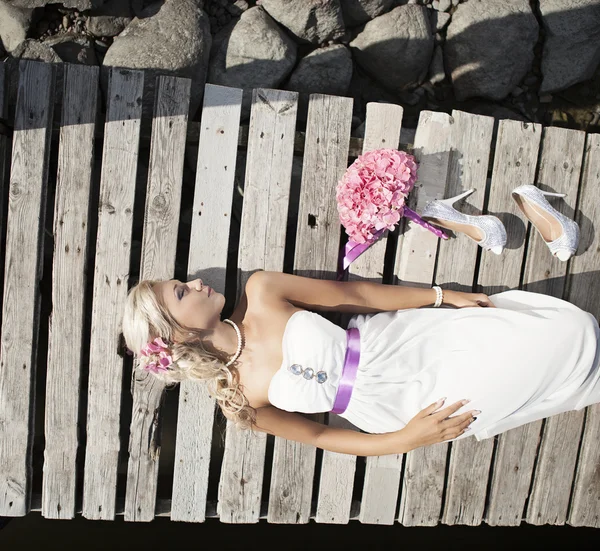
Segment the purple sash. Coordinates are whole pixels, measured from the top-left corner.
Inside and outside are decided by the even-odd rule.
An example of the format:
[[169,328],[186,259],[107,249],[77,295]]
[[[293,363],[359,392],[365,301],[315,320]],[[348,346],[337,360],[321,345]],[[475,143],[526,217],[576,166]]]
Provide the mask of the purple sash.
[[[347,272],[349,265],[383,235],[385,228],[375,232],[371,240],[361,244],[359,244],[350,239],[347,242],[340,250],[338,259],[337,276],[337,280],[341,281]],[[425,221],[414,211],[405,206],[403,210],[403,216],[435,234],[438,238],[448,239],[448,236],[441,230]]]
[[349,403],[357,373],[357,370],[360,358],[360,336],[358,328],[351,328],[346,331],[347,335],[347,345],[342,375],[335,399],[333,408],[331,412],[337,414],[343,413],[346,409]]

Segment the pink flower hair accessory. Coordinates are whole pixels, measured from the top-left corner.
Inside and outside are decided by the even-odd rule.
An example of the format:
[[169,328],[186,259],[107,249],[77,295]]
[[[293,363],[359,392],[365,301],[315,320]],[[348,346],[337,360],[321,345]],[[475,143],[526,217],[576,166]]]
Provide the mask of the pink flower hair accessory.
[[403,215],[443,239],[448,239],[447,235],[439,229],[423,220],[418,214],[406,206],[406,200],[417,179],[417,163],[415,157],[405,152],[394,149],[377,149],[362,154],[349,166],[336,187],[336,199],[341,224],[345,227],[349,240],[345,247],[340,253],[338,268],[338,280],[342,279],[345,272],[350,264],[382,235],[386,229],[393,230]]
[[171,352],[168,343],[167,345],[162,338],[158,337],[152,341],[147,343],[141,351],[140,355],[151,360],[144,364],[144,369],[154,373],[166,372],[173,363]]

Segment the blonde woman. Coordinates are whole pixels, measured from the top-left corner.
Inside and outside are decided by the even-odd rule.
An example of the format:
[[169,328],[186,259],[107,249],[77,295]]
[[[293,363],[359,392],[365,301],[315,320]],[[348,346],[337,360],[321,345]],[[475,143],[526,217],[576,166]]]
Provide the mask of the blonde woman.
[[[252,274],[230,319],[220,319],[226,298],[200,279],[189,281],[143,281],[130,290],[123,320],[123,333],[128,347],[140,357],[141,366],[168,383],[189,379],[206,382],[225,416],[242,427],[265,432],[335,452],[366,456],[402,453],[423,446],[473,435],[479,440],[550,415],[581,408],[600,401],[599,328],[594,316],[567,302],[547,295],[515,290],[489,296],[434,288],[428,289],[385,285],[367,282],[343,282],[308,278],[282,273],[260,271]],[[332,412],[345,418],[362,431],[333,428],[310,420],[299,413]],[[354,313],[346,331],[317,313],[333,311]]]

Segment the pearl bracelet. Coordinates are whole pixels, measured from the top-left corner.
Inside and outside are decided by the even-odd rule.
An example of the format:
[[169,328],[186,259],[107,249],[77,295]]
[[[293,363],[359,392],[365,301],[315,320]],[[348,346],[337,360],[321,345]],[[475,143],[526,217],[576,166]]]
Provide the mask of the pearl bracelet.
[[431,287],[435,290],[436,294],[436,300],[433,306],[435,308],[440,307],[443,302],[443,290],[438,286]]

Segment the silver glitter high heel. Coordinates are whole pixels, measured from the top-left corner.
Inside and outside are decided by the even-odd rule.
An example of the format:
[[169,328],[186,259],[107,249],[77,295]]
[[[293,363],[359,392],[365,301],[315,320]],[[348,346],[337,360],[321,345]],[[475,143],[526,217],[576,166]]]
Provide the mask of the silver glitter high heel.
[[[532,185],[526,184],[516,188],[510,193],[523,213],[536,229],[548,247],[552,254],[562,261],[566,261],[576,252],[579,241],[579,227],[577,223],[560,213],[549,204],[545,197],[565,197],[567,194],[546,192]],[[546,236],[551,233],[552,222],[540,209],[555,219],[560,225],[562,229],[561,235],[552,241],[546,240],[540,228],[541,224],[545,224]],[[523,203],[527,204],[538,216],[537,224],[525,210]]]
[[480,215],[474,216],[465,214],[457,211],[452,205],[459,200],[464,198],[473,193],[476,189],[471,189],[457,196],[441,200],[435,200],[428,202],[425,206],[421,217],[425,219],[429,218],[434,225],[437,220],[441,222],[446,221],[454,222],[466,225],[470,225],[478,229],[483,235],[482,240],[477,240],[465,233],[470,239],[474,241],[485,250],[488,250],[498,255],[501,254],[507,240],[507,236],[505,228],[500,219],[491,215]]

